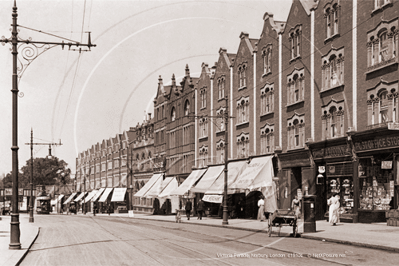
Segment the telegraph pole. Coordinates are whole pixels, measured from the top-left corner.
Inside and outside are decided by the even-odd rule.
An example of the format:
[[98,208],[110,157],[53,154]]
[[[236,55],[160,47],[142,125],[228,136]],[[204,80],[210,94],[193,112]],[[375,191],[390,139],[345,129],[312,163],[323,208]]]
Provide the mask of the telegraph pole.
[[[12,148],[12,179],[13,183],[12,188],[12,209],[10,227],[10,240],[9,249],[21,249],[20,236],[18,201],[18,119],[18,78],[20,79],[27,66],[41,54],[51,48],[60,45],[64,48],[64,46],[68,46],[70,51],[71,46],[81,46],[88,47],[88,51],[97,45],[91,43],[90,32],[88,36],[88,43],[84,44],[74,41],[66,43],[64,41],[60,42],[53,42],[33,41],[29,39],[25,40],[18,38],[18,28],[17,19],[18,15],[16,3],[16,0],[14,0],[14,5],[12,9],[12,36],[8,39],[3,36],[0,40],[3,46],[6,43],[11,43],[12,47],[12,51],[11,53],[13,58],[12,69]],[[22,60],[27,63],[21,63],[20,69],[18,67],[18,49],[22,49]],[[27,58],[23,53],[24,49],[29,49],[31,52]],[[78,51],[86,51],[79,47]],[[21,74],[18,76],[18,71]]]
[[56,146],[58,145],[62,145],[61,141],[61,139],[59,143],[33,143],[33,129],[31,129],[31,142],[29,143],[25,143],[25,145],[30,145],[31,153],[31,168],[30,183],[31,191],[30,196],[31,196],[29,204],[29,221],[30,223],[34,223],[34,214],[33,216],[34,211],[33,190],[33,145],[49,145],[49,157],[52,156],[51,151],[51,147],[52,145]]

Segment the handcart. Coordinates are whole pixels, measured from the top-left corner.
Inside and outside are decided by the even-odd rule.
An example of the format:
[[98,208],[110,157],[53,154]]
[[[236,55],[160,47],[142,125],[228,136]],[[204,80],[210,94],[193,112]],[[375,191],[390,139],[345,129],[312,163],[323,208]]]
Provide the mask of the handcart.
[[280,209],[269,215],[268,224],[268,233],[269,237],[271,236],[272,232],[272,227],[279,227],[278,235],[280,236],[281,227],[284,226],[292,226],[293,228],[293,236],[296,237],[298,233],[297,220],[297,216],[296,216],[294,211],[290,210]]

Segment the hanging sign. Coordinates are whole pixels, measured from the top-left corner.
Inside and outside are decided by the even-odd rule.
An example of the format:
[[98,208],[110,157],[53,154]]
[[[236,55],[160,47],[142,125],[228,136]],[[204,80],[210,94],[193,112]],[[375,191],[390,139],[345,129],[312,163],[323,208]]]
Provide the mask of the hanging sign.
[[381,169],[392,169],[392,161],[381,161]]

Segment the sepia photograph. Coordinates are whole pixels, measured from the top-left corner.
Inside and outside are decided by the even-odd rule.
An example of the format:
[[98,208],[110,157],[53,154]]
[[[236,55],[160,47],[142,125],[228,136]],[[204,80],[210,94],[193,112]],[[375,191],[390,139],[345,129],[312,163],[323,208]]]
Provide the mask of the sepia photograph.
[[148,265],[398,265],[399,258],[399,0],[11,0],[0,0],[0,108],[2,124],[0,142],[0,266]]

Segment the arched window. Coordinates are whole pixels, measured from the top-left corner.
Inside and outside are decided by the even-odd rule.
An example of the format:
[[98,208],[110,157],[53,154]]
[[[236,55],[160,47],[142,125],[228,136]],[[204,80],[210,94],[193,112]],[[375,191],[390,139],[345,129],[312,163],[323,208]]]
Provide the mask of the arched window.
[[329,109],[330,116],[330,134],[331,138],[333,138],[337,136],[337,114],[336,112],[337,110],[335,106],[334,106]]
[[175,121],[176,119],[176,112],[174,107],[172,107],[171,116],[171,121]]
[[384,123],[388,122],[388,101],[389,103],[387,95],[389,93],[386,91],[382,91],[379,96],[380,102],[379,119],[379,123]]
[[184,107],[184,112],[185,116],[188,116],[190,111],[190,104],[188,100],[186,100]]

